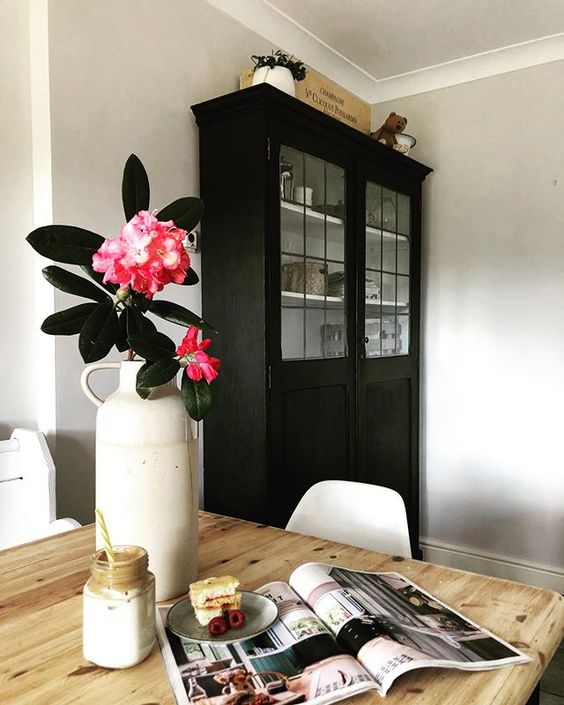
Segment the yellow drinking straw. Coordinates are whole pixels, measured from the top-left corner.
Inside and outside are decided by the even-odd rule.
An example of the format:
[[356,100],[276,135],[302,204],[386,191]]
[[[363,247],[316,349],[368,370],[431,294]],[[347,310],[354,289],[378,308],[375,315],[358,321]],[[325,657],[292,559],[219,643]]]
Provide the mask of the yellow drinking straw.
[[114,551],[110,540],[109,535],[102,511],[103,510],[97,509],[95,511],[105,548],[106,555],[110,563],[114,562],[115,556]]

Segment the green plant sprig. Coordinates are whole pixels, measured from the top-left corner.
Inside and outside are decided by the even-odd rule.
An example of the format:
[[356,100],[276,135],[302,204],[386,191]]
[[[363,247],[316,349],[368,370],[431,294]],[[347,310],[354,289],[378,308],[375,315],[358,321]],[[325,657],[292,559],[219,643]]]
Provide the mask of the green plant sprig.
[[301,60],[294,59],[293,55],[289,56],[280,50],[277,50],[269,55],[252,55],[251,58],[255,65],[254,70],[264,67],[268,67],[272,69],[278,66],[286,68],[290,70],[295,81],[301,81],[305,78],[307,71],[306,67]]

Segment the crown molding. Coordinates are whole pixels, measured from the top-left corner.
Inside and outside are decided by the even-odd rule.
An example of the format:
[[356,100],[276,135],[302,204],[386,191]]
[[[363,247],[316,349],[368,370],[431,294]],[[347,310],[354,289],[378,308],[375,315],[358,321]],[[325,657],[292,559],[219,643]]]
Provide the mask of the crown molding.
[[412,95],[420,94],[522,69],[555,61],[564,60],[564,33],[561,33],[474,55],[399,75],[378,80],[370,98],[364,98],[373,104]]
[[414,71],[379,79],[373,76],[333,48],[267,0],[205,0],[211,5],[276,46],[292,52],[306,63],[369,103],[373,104],[436,90],[555,61],[564,60],[564,32],[423,68]]

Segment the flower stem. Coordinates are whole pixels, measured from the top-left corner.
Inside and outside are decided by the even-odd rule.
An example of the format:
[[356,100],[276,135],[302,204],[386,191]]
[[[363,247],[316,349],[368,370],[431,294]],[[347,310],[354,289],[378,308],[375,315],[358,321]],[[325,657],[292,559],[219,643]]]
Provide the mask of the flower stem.
[[134,352],[132,348],[131,347],[128,351],[128,354],[127,361],[132,361],[134,357]]

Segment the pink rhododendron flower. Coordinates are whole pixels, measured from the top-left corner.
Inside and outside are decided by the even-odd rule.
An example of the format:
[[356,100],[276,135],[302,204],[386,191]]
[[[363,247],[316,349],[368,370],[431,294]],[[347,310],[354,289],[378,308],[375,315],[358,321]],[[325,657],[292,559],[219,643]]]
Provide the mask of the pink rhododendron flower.
[[211,339],[204,339],[200,342],[197,341],[199,330],[197,327],[190,325],[181,343],[178,347],[176,352],[180,357],[184,358],[187,363],[186,370],[188,377],[194,381],[198,381],[204,378],[209,383],[217,378],[221,364],[219,359],[208,355],[204,350],[211,344]]
[[134,291],[145,294],[150,299],[157,292],[162,290],[166,284],[173,282],[179,284],[183,282],[190,265],[190,258],[183,245],[183,241],[187,234],[185,230],[176,227],[173,221],[159,221],[150,211],[141,211],[121,228],[120,235],[114,239],[107,239],[93,256],[93,269],[98,272],[104,272],[103,283],[111,282],[122,287],[130,286]]

